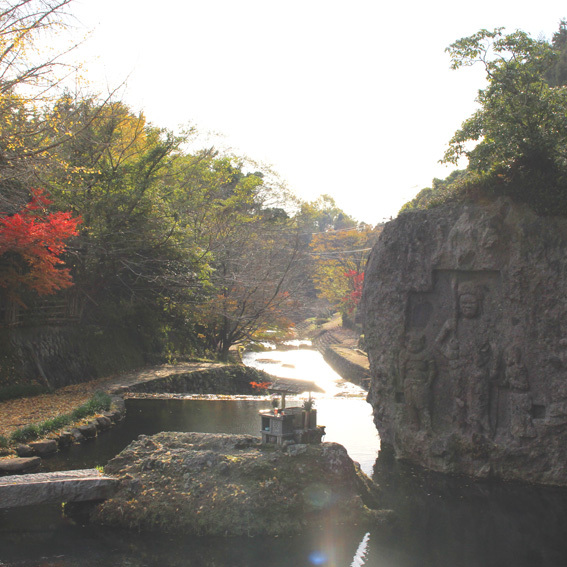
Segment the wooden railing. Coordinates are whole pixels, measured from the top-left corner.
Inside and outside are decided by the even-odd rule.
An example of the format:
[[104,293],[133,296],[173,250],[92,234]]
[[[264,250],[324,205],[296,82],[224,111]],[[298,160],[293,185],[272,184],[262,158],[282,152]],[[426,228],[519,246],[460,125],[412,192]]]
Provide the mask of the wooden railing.
[[68,324],[78,322],[81,316],[83,303],[80,298],[78,293],[70,293],[68,292],[57,296],[36,300],[26,308],[16,302],[0,295],[0,327],[38,326],[41,325]]

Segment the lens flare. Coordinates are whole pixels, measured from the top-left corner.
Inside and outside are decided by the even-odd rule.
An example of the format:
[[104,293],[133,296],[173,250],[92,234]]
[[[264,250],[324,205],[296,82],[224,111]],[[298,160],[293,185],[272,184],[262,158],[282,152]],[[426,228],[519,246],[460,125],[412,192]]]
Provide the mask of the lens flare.
[[328,556],[324,553],[320,551],[314,551],[309,554],[309,562],[313,565],[317,566],[324,565],[328,562]]

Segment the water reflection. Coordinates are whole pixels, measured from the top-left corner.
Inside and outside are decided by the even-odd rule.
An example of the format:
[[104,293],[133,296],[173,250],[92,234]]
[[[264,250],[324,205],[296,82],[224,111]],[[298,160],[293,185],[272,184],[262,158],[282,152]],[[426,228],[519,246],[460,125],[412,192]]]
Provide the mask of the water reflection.
[[356,397],[365,398],[366,392],[361,388],[342,379],[325,361],[319,351],[298,349],[285,351],[251,352],[245,354],[243,360],[246,365],[263,370],[277,377],[307,380],[313,381],[324,390],[324,393],[312,394],[316,398],[326,398],[339,396],[344,397]]
[[[292,538],[237,538],[229,540],[214,538],[174,537],[152,534],[138,534],[114,530],[107,530],[68,525],[60,525],[50,530],[27,532],[27,536],[11,543],[3,540],[0,530],[0,565],[14,567],[96,567],[112,565],[118,567],[258,567],[268,566],[279,567],[321,565],[328,567],[347,567],[353,563],[360,542],[365,536],[364,532],[353,528],[308,534]],[[54,510],[44,510],[39,512],[45,522],[49,514],[55,520]]]
[[384,504],[396,510],[401,529],[391,559],[396,567],[453,565],[461,567],[500,567],[504,566],[525,567],[565,567],[567,563],[567,489],[503,483],[475,482],[466,478],[449,477],[395,461],[392,456],[383,451],[376,464],[375,478],[383,488]]

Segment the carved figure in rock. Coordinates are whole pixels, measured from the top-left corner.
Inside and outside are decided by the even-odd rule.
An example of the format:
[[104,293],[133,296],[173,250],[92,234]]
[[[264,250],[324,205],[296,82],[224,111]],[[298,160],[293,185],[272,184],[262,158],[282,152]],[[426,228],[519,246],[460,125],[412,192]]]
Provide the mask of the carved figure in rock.
[[431,386],[436,374],[435,360],[431,353],[426,349],[426,339],[423,334],[411,333],[407,336],[405,349],[400,353],[399,368],[404,394],[406,412],[410,426],[419,430],[427,431],[431,429]]
[[474,433],[486,435],[491,434],[490,414],[490,394],[492,381],[495,375],[495,358],[482,317],[482,302],[483,296],[480,288],[473,283],[467,281],[457,284],[454,280],[453,287],[455,294],[455,308],[453,316],[444,323],[436,339],[437,346],[447,361],[454,398],[453,420],[463,431],[468,428]]
[[522,361],[522,356],[520,348],[514,344],[504,351],[504,376],[503,385],[509,389],[510,432],[514,437],[521,438],[534,438],[537,434],[531,416],[532,400],[529,392],[530,388],[528,379],[527,370]]
[[495,375],[493,368],[493,355],[491,346],[489,341],[477,343],[476,348],[473,354],[474,358],[474,363],[469,375],[467,387],[467,405],[468,409],[467,422],[473,433],[484,435],[491,435],[490,410],[490,392],[493,379]]

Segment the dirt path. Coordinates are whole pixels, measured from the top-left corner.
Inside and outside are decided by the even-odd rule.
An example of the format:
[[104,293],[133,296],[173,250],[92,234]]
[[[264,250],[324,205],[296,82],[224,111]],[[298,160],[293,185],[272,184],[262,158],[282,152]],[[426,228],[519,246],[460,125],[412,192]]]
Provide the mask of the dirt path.
[[198,362],[175,365],[165,365],[137,370],[84,383],[64,387],[52,393],[26,398],[21,398],[0,403],[0,435],[8,438],[17,429],[30,424],[39,423],[61,414],[66,414],[88,401],[96,391],[112,392],[118,389],[135,383],[169,375],[204,369],[220,365],[216,363],[205,363]]

